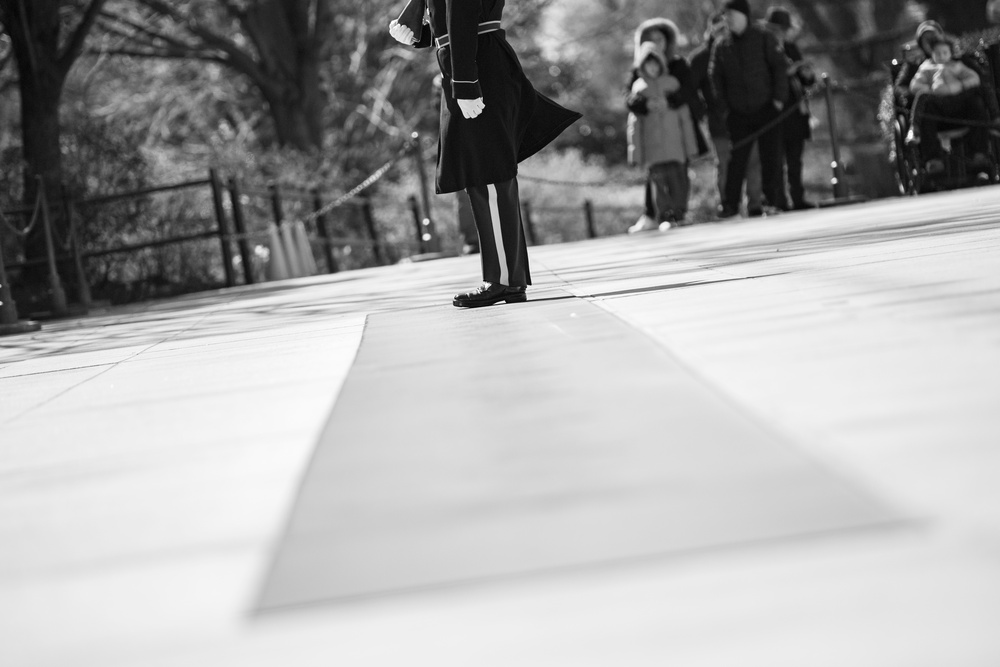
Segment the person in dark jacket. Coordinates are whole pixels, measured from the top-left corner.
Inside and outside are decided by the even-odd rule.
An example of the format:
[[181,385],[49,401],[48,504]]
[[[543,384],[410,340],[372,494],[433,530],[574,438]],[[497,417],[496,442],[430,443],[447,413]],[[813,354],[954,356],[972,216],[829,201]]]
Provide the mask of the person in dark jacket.
[[[638,54],[646,42],[653,42],[661,52],[667,62],[667,74],[678,83],[666,96],[667,105],[672,109],[688,108],[684,111],[690,115],[694,123],[694,114],[690,106],[695,97],[695,92],[691,84],[690,69],[686,60],[675,53],[680,34],[679,30],[674,22],[664,18],[653,18],[645,21],[639,25],[634,33],[634,53]],[[670,228],[671,223],[663,224],[658,223],[652,183],[647,179],[645,195],[644,213],[636,223],[629,228],[630,233],[659,229],[664,230]],[[648,112],[646,94],[633,92],[633,88],[640,75],[634,62],[627,86],[626,105],[628,111],[638,117],[645,116]],[[709,153],[708,142],[695,122],[695,137],[697,144],[697,156]],[[674,224],[686,224],[682,215]],[[683,177],[687,181],[686,171]]]
[[[720,211],[724,197],[726,177],[731,154],[731,142],[724,118],[714,96],[709,71],[711,51],[716,41],[723,37],[728,29],[724,12],[719,11],[712,14],[709,18],[704,37],[704,43],[692,52],[688,59],[691,72],[691,83],[695,93],[692,99],[691,108],[698,122],[705,118],[711,140],[715,149],[716,171],[716,179]],[[759,156],[755,145],[748,163],[746,179],[746,195],[748,216],[758,216],[763,214]]]
[[781,44],[789,63],[788,69],[789,91],[788,107],[795,107],[781,124],[784,155],[784,166],[792,210],[802,210],[816,207],[813,203],[805,199],[802,174],[805,143],[811,136],[810,119],[811,115],[808,104],[807,89],[816,83],[816,77],[810,65],[805,61],[799,48],[790,37],[793,29],[791,13],[780,7],[773,7],[768,10],[766,24]]
[[753,142],[757,142],[761,163],[763,191],[770,205],[783,210],[788,210],[783,181],[781,131],[776,122],[788,98],[787,58],[777,40],[764,28],[751,24],[749,0],[727,0],[724,5],[729,34],[714,45],[710,65],[714,95],[726,120],[733,146],[732,154],[727,175],[722,217],[737,215],[748,162]]
[[526,77],[502,27],[503,0],[410,0],[398,18],[389,24],[390,35],[401,43],[418,47],[437,46],[437,60],[442,73],[442,90],[436,183],[437,194],[452,193],[465,189],[469,196],[478,234],[484,282],[476,290],[454,296],[453,306],[474,307],[525,301],[530,278],[526,240],[521,220],[517,180],[517,164],[539,151],[582,115],[562,107],[536,91]]

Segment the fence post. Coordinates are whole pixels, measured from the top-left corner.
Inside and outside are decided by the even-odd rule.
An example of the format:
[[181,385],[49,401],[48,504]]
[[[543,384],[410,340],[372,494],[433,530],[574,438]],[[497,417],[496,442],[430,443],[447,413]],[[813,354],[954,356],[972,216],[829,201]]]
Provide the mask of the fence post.
[[529,245],[537,245],[537,239],[531,213],[530,201],[526,200],[522,200],[521,205],[523,225],[527,236],[527,241]]
[[419,252],[422,253],[426,252],[426,243],[423,234],[423,227],[419,207],[416,196],[410,195],[408,199],[415,225],[416,236],[418,243]]
[[833,160],[831,166],[833,174],[831,180],[833,191],[834,199],[841,199],[847,197],[848,193],[844,179],[843,167],[840,155],[836,117],[833,105],[830,82],[827,74],[823,72],[822,77],[828,120]]
[[422,144],[419,132],[413,132],[411,136],[412,142],[412,151],[416,165],[420,185],[424,216],[422,222],[422,230],[419,235],[422,240],[426,242],[430,251],[440,251],[440,244],[433,220],[429,183],[426,167],[423,160]]
[[223,202],[221,183],[217,171],[213,167],[209,171],[209,177],[217,225],[217,229],[222,251],[222,259],[227,287],[232,287],[236,284],[233,266],[233,258],[229,241],[229,236]]
[[382,249],[375,224],[373,210],[370,195],[366,193],[361,194],[362,203],[361,205],[364,222],[370,238],[372,242],[373,254],[378,265],[384,264]]
[[47,199],[44,182],[39,175],[38,179],[38,193],[47,252],[47,258],[49,270],[49,282],[52,293],[52,305],[54,314],[61,316],[68,314],[68,307],[64,290],[58,273]]
[[68,222],[75,271],[77,275],[78,291],[78,297],[81,304],[86,310],[92,306],[92,297],[83,264],[82,254],[80,250],[79,237],[76,222],[77,218],[74,204],[69,198],[63,197],[64,214]]
[[597,237],[595,225],[592,201],[588,199],[583,203],[587,235],[589,239],[593,239]]
[[318,233],[322,241],[324,258],[326,262],[328,273],[335,273],[340,270],[333,253],[325,213],[321,213],[324,205],[318,187],[312,188],[313,202],[313,210],[316,215],[315,219]]
[[242,204],[242,196],[238,182],[235,177],[229,177],[228,186],[233,217],[234,228],[237,235],[237,244],[242,264],[245,284],[249,285],[255,282],[252,263],[253,257],[250,250]]

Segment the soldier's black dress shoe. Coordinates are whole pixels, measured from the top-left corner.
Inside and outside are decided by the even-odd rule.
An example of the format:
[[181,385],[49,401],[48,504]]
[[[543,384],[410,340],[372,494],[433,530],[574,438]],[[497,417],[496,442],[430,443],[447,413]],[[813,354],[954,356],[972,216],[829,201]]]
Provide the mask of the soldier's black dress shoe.
[[507,286],[495,283],[484,282],[481,286],[470,292],[454,295],[453,306],[467,308],[493,305],[502,301],[509,303],[526,301],[526,288],[522,286],[518,287]]

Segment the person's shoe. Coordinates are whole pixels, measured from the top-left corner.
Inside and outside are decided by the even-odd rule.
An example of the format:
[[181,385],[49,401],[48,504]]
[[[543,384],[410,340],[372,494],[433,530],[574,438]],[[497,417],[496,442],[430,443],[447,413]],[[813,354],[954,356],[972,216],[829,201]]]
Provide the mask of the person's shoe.
[[658,224],[654,219],[644,214],[640,217],[638,221],[628,228],[628,233],[631,234],[646,231],[652,231],[658,229]]
[[735,208],[724,207],[719,211],[718,216],[721,219],[725,219],[734,217],[739,215],[739,210]]
[[911,127],[906,136],[903,142],[908,146],[912,146],[920,144],[920,135],[915,131],[914,127]]
[[658,227],[659,231],[664,232],[669,230],[676,225],[670,221],[666,220],[661,222]]
[[816,208],[816,204],[808,200],[803,199],[803,200],[794,203],[791,210],[806,210]]
[[945,170],[945,166],[942,160],[938,159],[931,159],[926,163],[925,168],[929,175],[941,174]]
[[747,217],[763,217],[764,213],[763,207],[755,207],[753,208],[748,208],[747,213]]
[[522,286],[507,286],[496,283],[485,282],[477,288],[470,292],[455,295],[453,299],[453,306],[469,308],[493,305],[502,301],[507,303],[522,302],[526,301],[526,288]]

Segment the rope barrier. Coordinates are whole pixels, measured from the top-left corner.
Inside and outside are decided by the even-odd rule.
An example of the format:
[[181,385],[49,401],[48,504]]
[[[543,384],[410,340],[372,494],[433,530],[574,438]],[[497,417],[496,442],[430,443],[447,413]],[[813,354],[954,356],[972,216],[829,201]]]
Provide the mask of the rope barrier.
[[553,179],[527,174],[519,174],[518,179],[553,185],[577,187],[599,187],[638,186],[645,185],[646,178],[621,179],[597,181],[574,181]]
[[[923,112],[923,117],[944,122],[972,127],[982,127],[988,129],[1000,129],[1000,124],[993,121],[983,121]],[[831,89],[854,97],[879,106],[885,101],[882,97],[878,97],[853,90],[850,86],[840,85],[833,85]],[[897,103],[894,98],[891,105],[894,112],[909,116],[913,108]]]
[[[789,104],[773,119],[751,134],[737,142],[733,143],[730,150],[734,151],[747,145],[755,141],[764,134],[781,124],[793,113],[797,111],[798,101],[794,104]],[[817,93],[816,88],[811,88],[806,91],[803,100],[809,100]]]
[[407,143],[398,151],[396,155],[380,167],[368,177],[356,186],[333,201],[325,205],[319,209],[311,212],[300,219],[303,222],[313,221],[334,209],[339,207],[365,190],[382,178],[391,168],[400,161],[411,148],[411,144]]
[[23,230],[19,230],[9,222],[2,210],[0,210],[0,219],[9,230],[16,235],[22,237],[27,237],[41,218],[40,214],[42,202],[41,198],[42,194],[39,190],[35,203],[30,222]]

